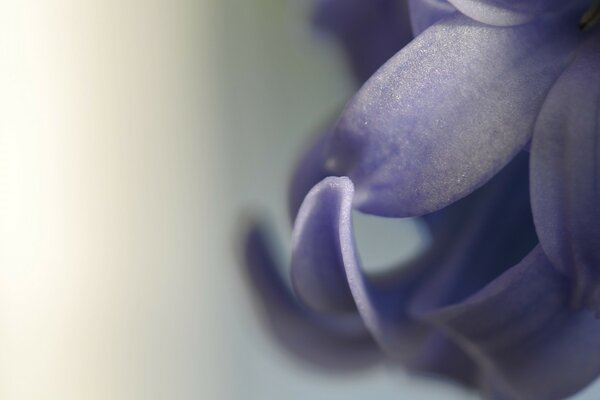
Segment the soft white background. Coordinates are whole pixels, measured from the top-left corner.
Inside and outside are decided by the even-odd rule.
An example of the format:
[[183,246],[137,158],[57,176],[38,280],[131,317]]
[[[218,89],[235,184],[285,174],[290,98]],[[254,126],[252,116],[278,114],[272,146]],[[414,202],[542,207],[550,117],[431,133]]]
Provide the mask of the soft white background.
[[[306,26],[306,2],[277,0],[2,0],[0,12],[0,400],[94,399],[454,399],[469,398],[465,392],[434,382],[412,380],[400,372],[377,368],[354,375],[329,375],[297,363],[269,340],[249,299],[233,252],[237,226],[241,213],[258,209],[272,215],[285,243],[289,228],[285,216],[285,188],[292,161],[312,131],[333,116],[353,89],[335,46],[320,41]],[[420,247],[413,225],[369,224],[362,232],[367,259],[376,265],[400,255],[377,247],[370,232],[381,231],[404,238],[407,252]],[[597,399],[591,390],[584,399]]]

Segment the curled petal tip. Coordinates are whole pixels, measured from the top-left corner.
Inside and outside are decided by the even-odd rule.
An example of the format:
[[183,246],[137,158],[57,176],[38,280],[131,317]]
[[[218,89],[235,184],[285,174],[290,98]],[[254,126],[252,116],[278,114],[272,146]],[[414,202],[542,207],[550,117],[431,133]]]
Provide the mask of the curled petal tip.
[[292,237],[292,280],[296,294],[308,305],[322,311],[355,311],[355,306],[342,265],[342,249],[339,242],[340,222],[341,218],[351,218],[345,213],[340,213],[339,209],[350,213],[354,188],[352,182],[347,177],[328,177],[323,180],[310,191],[302,204],[295,222]]
[[310,192],[302,206],[294,230],[294,258],[300,258],[293,261],[295,287],[301,297],[312,307],[339,312],[347,312],[340,300],[350,298],[372,336],[390,359],[404,363],[409,369],[448,378],[467,384],[473,380],[472,365],[466,355],[439,332],[435,332],[421,322],[413,319],[406,313],[405,305],[429,270],[426,264],[430,259],[423,260],[423,265],[414,265],[392,278],[394,284],[372,281],[363,271],[355,243],[352,220],[353,185],[347,177],[331,177],[323,180]]

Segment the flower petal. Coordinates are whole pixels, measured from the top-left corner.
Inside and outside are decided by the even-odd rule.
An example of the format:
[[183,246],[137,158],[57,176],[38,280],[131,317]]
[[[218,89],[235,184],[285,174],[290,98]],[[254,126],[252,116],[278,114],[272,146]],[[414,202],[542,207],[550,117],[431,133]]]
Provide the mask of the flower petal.
[[342,45],[355,75],[360,82],[364,82],[387,60],[412,39],[412,35],[406,2],[395,0],[318,0],[316,6],[313,18],[317,26],[334,34]]
[[368,366],[380,360],[381,353],[370,338],[361,320],[357,315],[343,316],[325,316],[314,313],[298,303],[280,276],[277,265],[267,240],[264,229],[258,223],[251,223],[244,238],[243,261],[251,287],[265,313],[270,331],[282,345],[299,358],[317,365],[338,370],[350,370]]
[[413,33],[416,37],[429,27],[438,21],[456,12],[456,8],[450,4],[447,0],[408,0],[410,19]]
[[510,160],[530,139],[534,122],[546,93],[565,65],[582,33],[574,25],[553,20],[511,28],[488,27],[458,14],[443,20],[424,32],[384,65],[362,88],[347,106],[338,124],[331,146],[333,153],[327,164],[337,175],[348,175],[356,185],[355,207],[365,212],[385,216],[416,216],[437,210],[459,199],[483,184]]
[[342,262],[342,249],[339,242],[340,230],[340,221],[344,218],[351,218],[351,203],[353,191],[353,184],[346,178],[337,178],[331,177],[325,179],[311,190],[305,198],[295,221],[292,238],[292,281],[295,292],[304,302],[312,308],[322,311],[352,312],[356,310],[355,303],[349,288]]
[[498,26],[508,26],[524,24],[538,17],[542,14],[556,11],[568,6],[569,2],[562,0],[457,0],[447,0],[451,3],[461,12],[473,19],[483,23]]
[[[411,369],[440,374],[465,383],[472,383],[472,365],[467,357],[451,342],[438,332],[434,332],[426,325],[410,318],[406,313],[404,306],[419,284],[436,263],[432,262],[442,251],[434,253],[384,280],[372,281],[363,274],[354,246],[354,238],[351,219],[353,188],[351,181],[345,177],[328,177],[311,190],[300,210],[294,229],[293,281],[297,294],[312,306],[320,308],[329,307],[336,311],[348,311],[343,305],[336,308],[336,298],[353,298],[364,321],[377,341],[390,358],[402,362]],[[319,254],[321,258],[312,256],[305,259],[305,253]],[[342,297],[342,289],[347,291]],[[305,226],[314,224],[310,229]]]
[[496,392],[515,399],[561,399],[574,393],[589,383],[600,374],[600,321],[587,311],[573,311],[570,307],[570,281],[553,268],[540,247],[536,247],[526,258],[469,299],[465,301],[431,313],[427,318],[455,338],[479,362]]
[[[325,256],[308,258],[299,263],[293,262],[295,280],[302,276],[310,284],[294,285],[300,297],[316,308],[345,312],[349,310],[339,305],[339,299],[351,294],[367,327],[388,356],[400,361],[411,369],[441,375],[469,385],[474,385],[477,378],[471,360],[441,333],[413,317],[408,310],[408,304],[415,301],[415,296],[428,305],[461,299],[478,290],[517,261],[535,245],[536,238],[529,206],[528,187],[528,154],[523,152],[485,186],[471,195],[438,213],[442,213],[434,224],[434,246],[422,257],[385,276],[373,277],[364,274],[355,245],[351,219],[353,185],[348,178],[328,177],[311,191],[301,209],[294,231],[294,255],[330,253]],[[349,282],[349,286],[340,284],[341,280]],[[481,269],[480,264],[486,264],[489,268]],[[306,224],[315,224],[307,231]]]
[[536,125],[532,146],[531,173],[532,206],[542,247],[557,268],[575,280],[575,304],[586,303],[600,314],[600,33],[596,32],[580,49],[576,58],[556,83],[548,96]]

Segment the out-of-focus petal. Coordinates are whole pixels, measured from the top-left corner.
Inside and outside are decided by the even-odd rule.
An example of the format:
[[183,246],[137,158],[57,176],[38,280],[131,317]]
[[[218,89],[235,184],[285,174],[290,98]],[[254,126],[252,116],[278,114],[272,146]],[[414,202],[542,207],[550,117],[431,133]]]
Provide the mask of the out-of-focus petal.
[[295,219],[304,198],[311,188],[326,177],[330,175],[325,168],[325,164],[327,155],[327,148],[331,135],[332,128],[329,128],[312,139],[306,151],[302,154],[293,171],[288,192],[288,210],[292,224]]
[[336,37],[343,47],[355,75],[359,82],[364,82],[386,61],[412,39],[411,28],[406,1],[392,0],[316,0],[313,19],[316,25],[322,29],[330,32]]
[[447,0],[410,0],[408,1],[412,30],[414,35],[417,36],[429,27],[443,18],[448,16],[456,12],[456,8],[450,4]]
[[380,360],[381,353],[368,334],[358,315],[337,316],[333,315],[324,316],[310,311],[298,302],[283,281],[263,228],[257,222],[248,226],[245,237],[242,257],[249,281],[260,306],[266,311],[265,315],[271,332],[280,343],[292,353],[301,359],[320,366],[337,370],[351,370],[371,365]]
[[444,308],[431,311],[427,318],[445,331],[461,344],[480,364],[495,392],[513,399],[562,399],[578,391],[600,374],[600,322],[589,311],[573,311],[570,305],[570,281],[553,268],[540,247],[536,247],[526,258],[473,296],[463,302]]
[[539,237],[545,252],[559,270],[572,278],[575,286],[574,305],[585,303],[600,315],[600,33],[596,32],[579,50],[577,57],[558,80],[547,97],[536,125],[532,146],[531,177],[532,205]]
[[535,119],[550,87],[567,63],[582,34],[571,21],[548,20],[516,27],[502,28],[485,26],[460,14],[443,20],[424,32],[384,65],[362,88],[348,104],[339,122],[332,141],[333,153],[327,164],[336,174],[349,176],[356,186],[355,205],[360,210],[377,215],[403,217],[420,215],[437,210],[468,194],[488,180],[510,160],[530,139]]
[[454,0],[447,0],[451,3],[460,11],[464,14],[482,23],[498,26],[508,26],[524,24],[546,13],[552,13],[571,5],[569,1],[559,0]]

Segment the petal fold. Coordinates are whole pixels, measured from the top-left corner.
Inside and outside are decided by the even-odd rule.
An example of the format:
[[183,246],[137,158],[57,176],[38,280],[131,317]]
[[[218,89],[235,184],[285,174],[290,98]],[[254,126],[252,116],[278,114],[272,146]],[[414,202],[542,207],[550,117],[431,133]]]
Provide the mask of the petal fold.
[[548,96],[536,125],[532,146],[531,177],[532,205],[536,224],[542,247],[559,271],[573,278],[575,291],[574,306],[585,305],[592,308],[600,315],[600,33],[596,32],[579,50],[576,58],[556,83]]
[[421,215],[440,209],[466,195],[487,181],[526,145],[531,136],[535,119],[549,88],[564,68],[582,34],[573,24],[552,20],[509,28],[490,27],[471,20],[463,15],[455,15],[439,22],[424,32],[384,65],[361,89],[347,105],[338,123],[332,142],[328,167],[337,175],[348,175],[356,186],[355,206],[363,212],[386,216],[404,217]]

